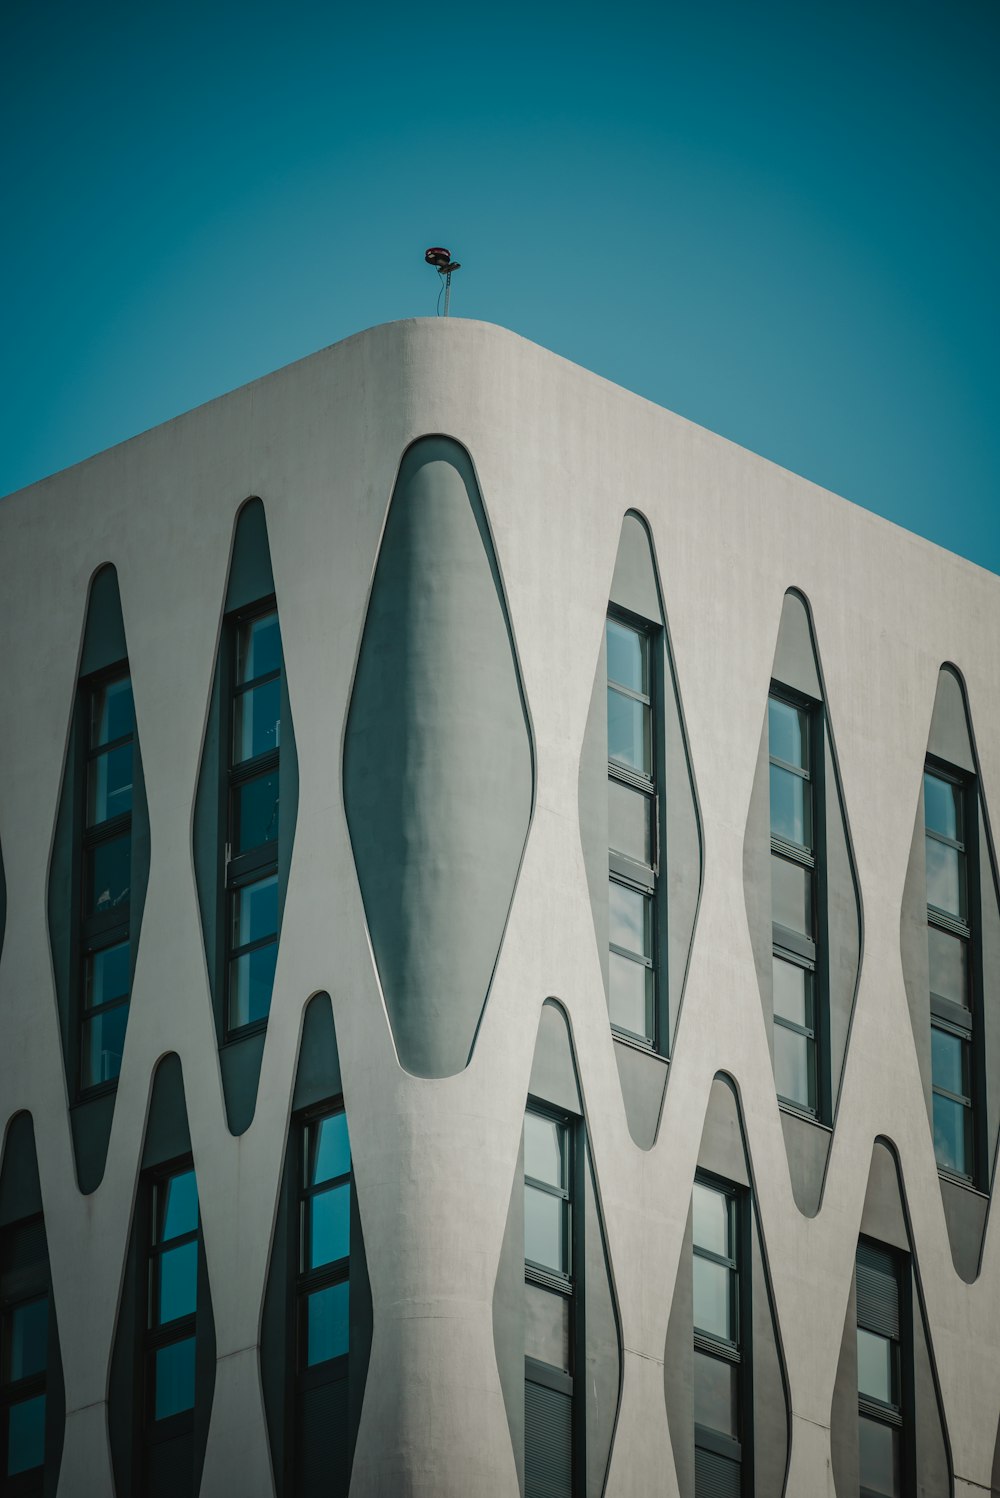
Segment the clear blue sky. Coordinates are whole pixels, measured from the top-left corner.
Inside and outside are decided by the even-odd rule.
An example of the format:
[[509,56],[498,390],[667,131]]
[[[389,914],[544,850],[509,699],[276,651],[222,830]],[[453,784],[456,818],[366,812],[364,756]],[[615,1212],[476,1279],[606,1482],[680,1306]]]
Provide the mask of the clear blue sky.
[[438,278],[421,263],[426,244],[445,243],[461,258],[452,312],[504,325],[1000,572],[1000,295],[998,289],[1000,7],[991,0],[809,3],[561,4],[514,10],[502,6],[212,3],[56,5],[49,0],[7,0],[0,8],[0,495],[375,322],[434,312]]

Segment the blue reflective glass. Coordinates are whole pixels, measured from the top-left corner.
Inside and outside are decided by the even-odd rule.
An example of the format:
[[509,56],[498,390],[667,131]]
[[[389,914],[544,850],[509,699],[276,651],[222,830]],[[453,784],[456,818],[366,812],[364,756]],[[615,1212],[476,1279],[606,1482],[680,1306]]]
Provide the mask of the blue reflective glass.
[[91,761],[88,777],[88,826],[94,826],[130,811],[132,806],[132,778],[133,748],[130,741],[101,754]]
[[309,1220],[308,1268],[312,1269],[347,1256],[350,1250],[350,1184],[345,1184],[317,1193],[309,1202]]
[[155,1354],[154,1383],[154,1418],[160,1420],[193,1408],[195,1400],[195,1337],[190,1337],[158,1349]]
[[278,922],[278,883],[276,874],[235,890],[233,900],[233,947],[242,947],[277,932]]
[[924,803],[926,827],[956,841],[963,841],[961,787],[929,773],[924,774]]
[[129,994],[130,964],[129,942],[125,941],[89,954],[86,964],[85,1000],[87,1009],[95,1008]]
[[608,758],[646,775],[651,774],[651,740],[650,711],[648,705],[609,687],[607,691],[608,737]]
[[159,1288],[157,1310],[158,1323],[163,1324],[193,1313],[197,1305],[197,1263],[198,1247],[197,1240],[192,1240],[175,1248],[165,1249],[159,1259]]
[[769,755],[800,768],[807,769],[807,715],[802,709],[771,696],[768,703],[768,747]]
[[233,959],[230,970],[230,1029],[236,1029],[266,1018],[269,1013],[273,989],[278,947],[276,939]]
[[346,1116],[343,1111],[321,1119],[311,1127],[312,1141],[312,1161],[307,1185],[316,1185],[348,1173],[351,1165],[350,1147]]
[[236,804],[237,842],[233,854],[240,854],[277,840],[279,823],[279,777],[276,770],[271,773],[256,777],[239,785],[235,792]]
[[960,1175],[969,1175],[971,1171],[971,1109],[961,1103],[935,1092],[933,1096],[933,1122],[936,1163],[943,1169],[952,1171]]
[[280,713],[281,681],[279,676],[239,694],[234,702],[233,759],[237,764],[280,747]]
[[9,1315],[9,1379],[13,1382],[43,1371],[47,1364],[48,1300],[46,1296],[15,1306]]
[[241,626],[239,637],[237,678],[239,683],[249,682],[280,668],[282,663],[281,639],[277,612],[272,612],[247,622]]
[[197,1186],[194,1169],[172,1176],[164,1185],[165,1198],[161,1241],[181,1236],[196,1229],[199,1221]]
[[646,636],[613,617],[606,620],[607,672],[608,680],[622,684],[633,691],[648,694],[647,652],[648,648]]
[[130,891],[131,857],[131,835],[126,833],[96,844],[88,850],[86,864],[86,886],[85,915],[103,914],[116,909],[127,911]]
[[44,1448],[46,1396],[42,1394],[12,1405],[8,1412],[7,1437],[7,1475],[12,1477],[42,1466],[44,1462]]
[[129,1012],[128,1003],[122,1003],[83,1021],[81,1038],[82,1082],[84,1088],[93,1087],[114,1079],[120,1072]]
[[313,1293],[308,1297],[307,1312],[307,1364],[312,1366],[348,1352],[349,1343],[349,1282],[346,1280]]
[[107,683],[95,694],[92,725],[92,746],[97,747],[124,737],[134,732],[134,704],[130,677],[126,676]]
[[801,777],[772,763],[769,768],[770,778],[770,830],[772,836],[802,847],[808,848],[812,846],[811,825],[811,793],[809,783]]

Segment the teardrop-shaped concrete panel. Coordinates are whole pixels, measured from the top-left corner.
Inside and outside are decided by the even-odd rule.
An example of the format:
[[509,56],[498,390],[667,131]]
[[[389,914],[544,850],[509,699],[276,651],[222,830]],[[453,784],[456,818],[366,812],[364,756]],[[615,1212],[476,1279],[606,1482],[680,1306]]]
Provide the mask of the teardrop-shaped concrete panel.
[[[825,695],[820,656],[806,599],[791,589],[784,596],[746,831],[743,863],[745,899],[764,1018],[767,1027],[793,1191],[800,1210],[811,1217],[819,1207],[845,1061],[860,968],[861,912],[853,852],[839,775],[831,715]],[[801,920],[789,902],[789,890],[803,889],[805,914]],[[789,754],[801,757],[801,770],[786,769]]]
[[345,807],[372,945],[400,1062],[413,1074],[438,1078],[463,1070],[469,1059],[500,947],[527,833],[534,794],[531,738],[506,604],[481,496],[469,456],[454,440],[439,436],[420,439],[405,452],[392,499],[371,592],[348,719],[344,756]]
[[[762,1225],[754,1198],[752,1168],[738,1093],[730,1078],[720,1072],[712,1083],[696,1168],[703,1179],[734,1194],[738,1249],[741,1259],[737,1290],[739,1339],[743,1343],[741,1399],[750,1401],[745,1420],[753,1435],[749,1470],[744,1476],[744,1489],[760,1498],[782,1498],[788,1462],[790,1422],[785,1371]],[[693,1223],[690,1209],[668,1323],[664,1364],[665,1402],[681,1498],[695,1498],[707,1474],[698,1473],[694,1438],[695,1330]]]
[[631,1137],[646,1150],[655,1139],[667,1083],[666,1058],[671,1054],[693,938],[701,885],[702,859],[699,815],[652,538],[645,521],[632,510],[623,519],[609,600],[609,613],[633,627],[646,643],[650,721],[650,778],[656,827],[651,841],[658,851],[646,882],[649,912],[651,1025],[641,1048],[617,1026],[622,1016],[613,995],[612,963],[620,974],[633,970],[610,955],[612,896],[621,887],[608,881],[630,870],[616,855],[616,830],[611,826],[610,797],[615,794],[619,816],[622,805],[620,783],[609,779],[610,752],[608,730],[609,681],[607,635],[603,632],[580,762],[578,790],[581,835],[595,931],[616,1044],[614,1048]]
[[[954,1264],[961,1277],[971,1284],[979,1270],[1000,1127],[1000,1042],[996,1020],[1000,991],[1000,896],[988,810],[964,684],[956,666],[946,665],[940,669],[928,740],[926,769],[918,801],[901,911],[901,953],[908,1004],[938,1163],[940,1185]],[[952,819],[941,841],[942,816]],[[964,1095],[965,1107],[958,1103],[954,1094]]]

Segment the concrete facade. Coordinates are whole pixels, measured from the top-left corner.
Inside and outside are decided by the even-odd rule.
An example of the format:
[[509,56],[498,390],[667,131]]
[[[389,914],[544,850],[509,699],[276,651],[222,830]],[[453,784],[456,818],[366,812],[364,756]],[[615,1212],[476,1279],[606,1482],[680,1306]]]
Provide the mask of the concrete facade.
[[[996,860],[988,813],[1000,805],[1000,580],[503,330],[476,322],[420,320],[374,328],[21,492],[0,503],[0,634],[6,729],[0,737],[0,1113],[6,1181],[32,1173],[12,1152],[31,1117],[39,1178],[16,1189],[43,1209],[66,1422],[47,1488],[61,1498],[96,1498],[116,1490],[114,1353],[125,1309],[138,1180],[158,1147],[154,1079],[167,1056],[199,1184],[210,1309],[214,1388],[204,1420],[201,1494],[275,1494],[267,1305],[291,1114],[329,1088],[345,1098],[367,1286],[365,1367],[354,1391],[354,1498],[515,1498],[523,1481],[519,1202],[522,1119],[528,1094],[580,1115],[585,1140],[588,1346],[587,1498],[692,1497],[690,1203],[696,1169],[712,1170],[751,1192],[755,1339],[755,1493],[820,1498],[857,1493],[854,1266],[860,1231],[911,1255],[919,1491],[930,1498],[994,1493],[1000,1397],[1000,1244],[987,1193],[941,1181],[933,1153],[921,874],[922,774],[927,750],[977,771],[982,819],[978,843],[986,954],[996,947]],[[499,741],[466,722],[464,746],[494,755],[514,812],[476,832],[495,877],[469,902],[443,878],[428,897],[407,869],[389,896],[356,848],[378,801],[359,761],[394,707],[361,659],[395,492],[420,490],[404,455],[422,437],[450,438],[465,553],[475,553],[496,613],[485,634],[464,613],[419,624],[389,595],[377,618],[385,650],[395,627],[427,680],[470,651],[464,675],[435,689],[422,753],[487,672],[506,672]],[[249,1120],[235,1111],[220,1038],[199,884],[196,817],[237,516],[250,496],[261,499],[281,627],[298,777],[294,841],[282,851],[283,909],[270,1021],[245,1075],[259,1070]],[[141,751],[149,861],[123,1063],[98,1167],[84,1181],[70,1100],[52,899],[61,799],[93,577],[109,562],[116,569]],[[761,732],[776,659],[817,679],[832,741],[824,803],[837,831],[837,912],[845,928],[837,977],[836,1084],[827,1128],[792,1117],[776,1104],[766,971],[769,915],[758,884],[768,825],[760,804]],[[667,773],[670,1061],[620,1045],[609,1030],[599,891],[608,872],[598,804],[606,795],[600,684],[608,600],[644,588],[662,614],[672,771]],[[992,1186],[1000,1107],[993,1063],[1000,1023],[1000,973],[983,974],[987,1185]],[[418,1010],[439,989],[449,939],[465,947],[456,1028]],[[458,754],[461,819],[440,856],[474,861],[476,804]],[[447,775],[413,800],[416,844],[451,808]],[[335,1039],[302,1041],[313,996],[329,994]],[[412,940],[383,937],[367,905],[391,896]],[[310,1077],[313,1048],[331,1052],[326,1083]],[[629,511],[646,530],[649,560],[626,528]],[[421,708],[412,703],[394,720],[401,735]],[[449,934],[447,898],[462,909]]]

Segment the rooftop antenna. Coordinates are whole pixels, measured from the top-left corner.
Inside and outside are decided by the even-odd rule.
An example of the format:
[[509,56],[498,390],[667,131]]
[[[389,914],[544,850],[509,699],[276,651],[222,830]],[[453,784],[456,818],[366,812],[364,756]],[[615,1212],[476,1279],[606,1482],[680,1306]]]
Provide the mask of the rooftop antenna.
[[430,247],[425,252],[425,262],[437,270],[444,279],[444,290],[445,294],[444,309],[444,317],[449,316],[451,284],[452,273],[461,268],[460,263],[451,259],[450,251],[443,247]]

